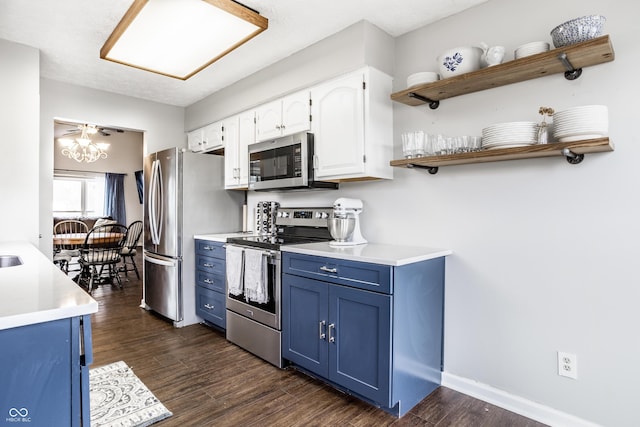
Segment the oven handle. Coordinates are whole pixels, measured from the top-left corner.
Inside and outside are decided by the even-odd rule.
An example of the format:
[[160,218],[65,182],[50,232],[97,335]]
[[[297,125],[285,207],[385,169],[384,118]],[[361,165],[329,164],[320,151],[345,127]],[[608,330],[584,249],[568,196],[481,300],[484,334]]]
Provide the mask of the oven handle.
[[263,256],[265,256],[271,259],[276,258],[279,254],[281,252],[272,250],[255,248],[255,247],[236,244],[227,244],[223,247],[231,246],[238,247],[244,250],[244,249],[248,249],[257,250],[261,252]]

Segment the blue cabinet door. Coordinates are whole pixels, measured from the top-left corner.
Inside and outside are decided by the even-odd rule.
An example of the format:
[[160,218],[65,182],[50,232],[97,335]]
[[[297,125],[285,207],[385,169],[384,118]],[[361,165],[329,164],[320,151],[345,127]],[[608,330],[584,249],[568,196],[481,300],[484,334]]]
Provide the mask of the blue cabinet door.
[[80,380],[73,376],[73,359],[79,358],[79,347],[72,348],[72,342],[77,342],[78,331],[72,329],[72,319],[62,319],[54,321],[13,328],[0,331],[0,383],[2,390],[0,394],[0,426],[13,426],[20,425],[43,426],[53,425],[68,426],[79,426],[80,419],[74,417],[73,407],[79,407],[80,394],[72,392],[73,383]]
[[375,402],[386,406],[390,405],[391,363],[391,296],[337,285],[329,285],[329,324],[328,328],[329,354],[329,379]]
[[283,342],[283,357],[308,370],[328,379],[328,351],[327,342],[328,288],[326,283],[293,275],[283,274],[282,286]]

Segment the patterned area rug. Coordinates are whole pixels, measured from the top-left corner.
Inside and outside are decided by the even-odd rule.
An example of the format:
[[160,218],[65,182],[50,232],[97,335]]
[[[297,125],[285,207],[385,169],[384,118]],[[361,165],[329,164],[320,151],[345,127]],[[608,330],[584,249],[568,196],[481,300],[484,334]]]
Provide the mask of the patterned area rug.
[[147,426],[171,416],[172,414],[153,394],[122,360],[102,367],[90,369],[90,389],[91,427],[142,427]]

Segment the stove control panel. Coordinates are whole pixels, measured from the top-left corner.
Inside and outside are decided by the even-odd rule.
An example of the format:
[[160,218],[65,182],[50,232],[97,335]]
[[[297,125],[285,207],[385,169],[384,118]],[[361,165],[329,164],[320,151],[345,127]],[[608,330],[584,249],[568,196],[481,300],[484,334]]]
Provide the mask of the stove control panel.
[[296,226],[319,227],[327,228],[327,219],[333,210],[333,207],[307,208],[291,208],[279,207],[276,217],[276,224],[283,226]]

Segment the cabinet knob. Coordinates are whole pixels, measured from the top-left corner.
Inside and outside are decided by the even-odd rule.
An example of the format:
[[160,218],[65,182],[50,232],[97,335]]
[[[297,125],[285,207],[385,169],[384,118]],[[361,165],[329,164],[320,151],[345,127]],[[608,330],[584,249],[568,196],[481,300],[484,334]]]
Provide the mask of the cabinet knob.
[[205,267],[209,268],[213,267],[213,264],[205,263],[204,262],[203,267]]
[[211,284],[215,283],[210,279],[209,280],[208,278],[204,280],[204,283]]
[[282,127],[280,125],[276,125],[276,129],[280,130]]
[[207,303],[207,304],[204,305],[204,307],[210,310],[216,309],[215,308],[215,306],[213,306]]

